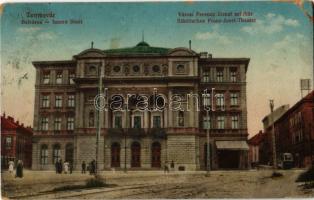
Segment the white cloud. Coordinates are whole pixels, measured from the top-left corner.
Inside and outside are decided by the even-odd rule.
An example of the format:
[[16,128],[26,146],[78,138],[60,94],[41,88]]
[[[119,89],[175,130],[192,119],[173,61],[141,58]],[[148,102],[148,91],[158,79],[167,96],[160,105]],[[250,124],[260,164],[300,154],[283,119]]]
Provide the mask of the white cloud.
[[42,29],[39,27],[20,27],[22,28],[18,28],[18,32],[25,33],[33,33],[38,31]]
[[255,24],[249,25],[251,26],[246,26],[242,28],[242,31],[246,32],[250,34],[259,34],[257,33],[270,34],[280,32],[286,27],[295,27],[299,26],[299,24],[298,20],[289,18],[286,18],[281,15],[279,15],[272,13],[268,13],[265,17],[264,19],[258,19]]
[[55,38],[56,36],[56,34],[52,32],[41,32],[43,33],[38,34],[38,39],[41,40],[50,40]]
[[221,44],[226,45],[232,44],[233,43],[237,40],[239,40],[239,38],[231,37],[223,34],[216,30],[209,32],[197,32],[195,35],[195,39],[200,40],[212,40],[216,41]]

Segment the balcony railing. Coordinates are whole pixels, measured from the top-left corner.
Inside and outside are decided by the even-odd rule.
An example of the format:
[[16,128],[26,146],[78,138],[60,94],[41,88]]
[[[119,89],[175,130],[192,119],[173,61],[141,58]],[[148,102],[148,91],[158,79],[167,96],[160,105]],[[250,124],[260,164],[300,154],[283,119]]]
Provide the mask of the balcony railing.
[[165,138],[166,136],[166,129],[162,128],[151,128],[147,129],[141,128],[111,128],[107,129],[108,136],[123,136],[138,137],[151,136],[155,138]]

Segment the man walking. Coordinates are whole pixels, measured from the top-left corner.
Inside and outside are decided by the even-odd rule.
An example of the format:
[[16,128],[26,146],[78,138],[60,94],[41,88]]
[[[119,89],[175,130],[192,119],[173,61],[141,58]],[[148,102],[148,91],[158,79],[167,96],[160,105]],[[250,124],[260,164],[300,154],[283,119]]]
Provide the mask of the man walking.
[[84,160],[82,163],[82,172],[80,173],[85,174],[86,172],[86,164]]
[[18,160],[18,163],[16,169],[16,177],[22,178],[23,176],[23,164],[21,160]]

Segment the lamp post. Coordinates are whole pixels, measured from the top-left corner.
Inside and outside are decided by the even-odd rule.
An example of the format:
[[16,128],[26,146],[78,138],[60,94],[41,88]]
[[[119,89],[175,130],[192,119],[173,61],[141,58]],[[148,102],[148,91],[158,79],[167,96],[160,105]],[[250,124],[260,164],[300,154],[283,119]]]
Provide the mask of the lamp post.
[[96,100],[97,100],[96,104],[98,104],[98,106],[96,106],[96,128],[97,126],[96,135],[96,145],[95,166],[95,176],[99,175],[98,174],[98,166],[99,148],[99,141],[101,129],[100,118],[100,108],[102,106],[101,102],[102,98],[101,99],[102,85],[102,73],[101,66],[99,66],[98,68],[99,80],[98,86],[99,84],[98,91],[98,96]]
[[129,109],[127,105],[127,108],[125,112],[126,112],[125,124],[124,139],[124,172],[127,173],[127,165],[126,167],[127,163],[127,141],[128,125],[128,109]]
[[273,114],[274,104],[274,100],[272,99],[270,100],[269,100],[271,113],[272,129],[272,147],[273,153],[272,151],[273,155],[273,169],[276,170],[277,168],[277,164],[276,149],[276,142],[275,133],[274,118]]
[[206,161],[207,165],[206,167],[207,173],[209,176],[210,168],[210,145],[209,136],[210,126],[209,122],[210,124],[209,119],[210,121],[209,116],[209,110],[207,110],[207,122],[206,131],[207,147],[207,158],[206,156],[207,163]]

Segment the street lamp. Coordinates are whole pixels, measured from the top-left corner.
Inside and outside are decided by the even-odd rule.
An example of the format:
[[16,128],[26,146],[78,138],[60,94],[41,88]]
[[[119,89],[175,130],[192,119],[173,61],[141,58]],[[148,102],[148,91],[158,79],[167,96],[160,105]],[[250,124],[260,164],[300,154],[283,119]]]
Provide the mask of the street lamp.
[[206,167],[207,173],[208,175],[210,171],[210,143],[209,138],[210,124],[209,119],[210,121],[209,116],[209,109],[207,109],[207,122],[206,131],[207,147],[207,159],[206,157],[207,163],[206,161],[207,165]]
[[277,164],[276,149],[275,133],[274,118],[273,112],[274,108],[274,100],[272,99],[270,99],[269,102],[271,113],[272,129],[272,141],[273,157],[273,169],[276,170],[277,168]]

